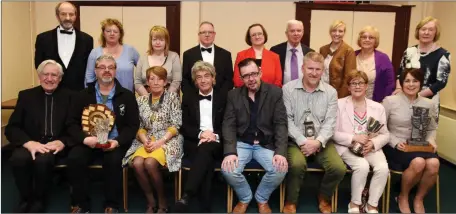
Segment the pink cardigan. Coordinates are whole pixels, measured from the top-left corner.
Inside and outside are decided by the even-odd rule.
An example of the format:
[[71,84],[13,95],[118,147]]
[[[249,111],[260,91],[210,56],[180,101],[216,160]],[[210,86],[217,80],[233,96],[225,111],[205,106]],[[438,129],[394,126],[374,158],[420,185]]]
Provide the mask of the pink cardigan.
[[[341,155],[346,151],[347,151],[349,146],[351,146],[352,141],[354,134],[354,109],[352,100],[352,96],[348,96],[344,98],[338,99],[338,112],[335,131],[333,138],[337,152]],[[390,135],[388,129],[387,129],[385,109],[381,104],[366,98],[366,102],[367,118],[372,117],[377,120],[384,125],[380,131],[379,131],[377,136],[371,139],[374,145],[374,152],[380,149],[389,142]]]

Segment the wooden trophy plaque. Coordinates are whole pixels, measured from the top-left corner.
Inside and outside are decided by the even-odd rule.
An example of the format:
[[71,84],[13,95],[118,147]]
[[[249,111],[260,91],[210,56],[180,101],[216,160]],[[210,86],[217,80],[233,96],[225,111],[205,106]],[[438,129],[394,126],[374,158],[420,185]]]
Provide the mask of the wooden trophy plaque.
[[84,132],[91,136],[97,136],[98,142],[95,148],[109,148],[110,146],[108,139],[109,132],[111,131],[113,126],[114,126],[115,116],[114,112],[109,109],[106,105],[102,104],[90,104],[89,106],[84,108],[82,115],[82,128]]

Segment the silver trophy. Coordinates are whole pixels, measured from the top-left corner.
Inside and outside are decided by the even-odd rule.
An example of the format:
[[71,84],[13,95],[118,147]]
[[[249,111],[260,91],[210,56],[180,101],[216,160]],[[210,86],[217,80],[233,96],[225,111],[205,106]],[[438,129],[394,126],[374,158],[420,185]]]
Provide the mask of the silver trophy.
[[304,122],[304,136],[308,139],[315,139],[316,133],[315,126],[313,122],[314,121],[311,121],[309,116],[307,116]]
[[[378,132],[384,125],[385,124],[380,124],[380,122],[372,117],[369,117],[368,121],[367,122],[367,132],[369,139],[370,139],[376,136]],[[350,149],[354,154],[358,156],[363,157],[362,150],[363,152],[363,144],[362,144],[359,142],[353,141],[351,146]]]
[[429,117],[429,108],[426,108],[417,106],[413,106],[413,114],[411,118],[412,124],[411,138],[407,140],[408,145],[415,146],[427,146],[430,144],[429,143],[426,139],[427,133],[427,129],[431,121],[431,117]]

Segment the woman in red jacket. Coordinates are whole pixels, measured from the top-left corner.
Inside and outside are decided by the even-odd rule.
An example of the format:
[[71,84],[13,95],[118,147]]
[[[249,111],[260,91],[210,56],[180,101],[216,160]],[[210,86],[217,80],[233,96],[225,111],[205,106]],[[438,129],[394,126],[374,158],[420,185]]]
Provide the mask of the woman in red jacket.
[[257,64],[260,68],[262,73],[262,81],[282,87],[282,73],[280,61],[279,56],[275,53],[266,49],[264,46],[268,39],[267,33],[264,27],[260,24],[253,24],[247,29],[245,40],[247,44],[251,46],[251,47],[238,53],[235,61],[233,82],[235,87],[240,87],[243,85],[243,81],[241,80],[238,65],[239,62],[247,58],[253,58]]

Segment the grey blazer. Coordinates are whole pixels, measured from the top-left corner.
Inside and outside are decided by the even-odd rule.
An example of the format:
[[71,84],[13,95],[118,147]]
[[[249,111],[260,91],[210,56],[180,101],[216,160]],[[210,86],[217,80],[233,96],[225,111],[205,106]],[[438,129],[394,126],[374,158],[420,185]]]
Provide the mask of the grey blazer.
[[[165,62],[162,66],[167,70],[167,80],[170,85],[169,90],[175,92],[179,92],[182,79],[182,67],[180,61],[179,55],[175,52],[169,51]],[[146,74],[146,69],[150,68],[148,60],[148,55],[142,55],[138,61],[137,68],[135,73],[134,84],[147,85]]]
[[[283,94],[281,89],[277,86],[262,82],[259,90],[260,96],[257,117],[257,128],[264,133],[265,140],[259,144],[268,149],[275,151],[275,153],[286,157],[288,136],[287,123],[287,118],[286,109],[283,100]],[[222,127],[224,150],[224,155],[237,154],[237,149],[236,145],[238,137],[243,135],[249,126],[250,122],[250,113],[249,102],[247,96],[247,88],[244,86],[231,90],[228,94],[226,108]]]

